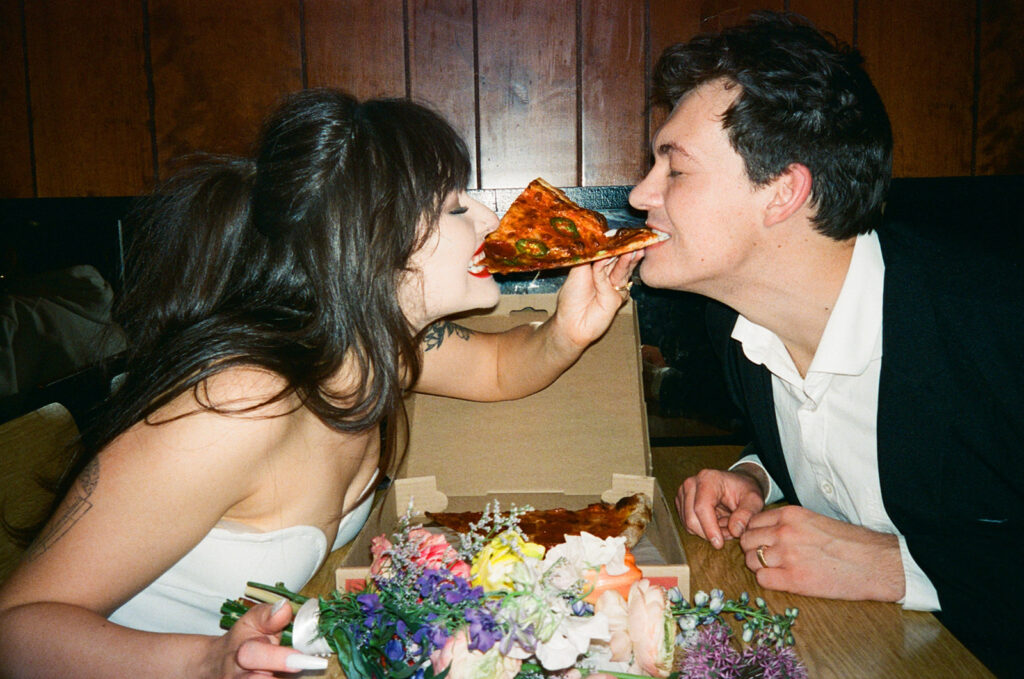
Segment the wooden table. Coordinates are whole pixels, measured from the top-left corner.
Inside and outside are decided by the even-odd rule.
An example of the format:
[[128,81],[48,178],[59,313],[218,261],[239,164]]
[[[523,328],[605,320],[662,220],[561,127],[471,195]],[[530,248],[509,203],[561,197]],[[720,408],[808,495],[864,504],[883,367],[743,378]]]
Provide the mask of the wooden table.
[[[691,592],[720,588],[731,599],[746,591],[751,597],[762,596],[775,613],[795,606],[801,609],[793,632],[797,640],[796,650],[808,669],[811,679],[891,678],[970,679],[994,676],[930,613],[907,611],[895,604],[827,600],[762,590],[747,567],[737,541],[729,541],[722,550],[714,550],[706,541],[681,531],[683,544],[691,570]],[[667,498],[672,499],[682,480],[704,468],[725,468],[738,458],[741,449],[736,445],[654,448],[654,471]],[[344,548],[329,556],[327,561],[303,592],[310,595],[327,592],[334,588],[334,566],[344,554]],[[326,676],[332,679],[344,677],[333,657]]]

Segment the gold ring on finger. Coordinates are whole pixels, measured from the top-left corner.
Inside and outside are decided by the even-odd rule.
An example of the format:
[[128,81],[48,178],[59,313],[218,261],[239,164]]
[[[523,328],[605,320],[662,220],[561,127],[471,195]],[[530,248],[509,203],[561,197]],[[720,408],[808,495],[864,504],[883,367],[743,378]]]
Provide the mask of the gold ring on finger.
[[758,560],[762,567],[769,567],[765,560],[764,551],[767,547],[767,545],[761,545],[756,548],[755,552]]

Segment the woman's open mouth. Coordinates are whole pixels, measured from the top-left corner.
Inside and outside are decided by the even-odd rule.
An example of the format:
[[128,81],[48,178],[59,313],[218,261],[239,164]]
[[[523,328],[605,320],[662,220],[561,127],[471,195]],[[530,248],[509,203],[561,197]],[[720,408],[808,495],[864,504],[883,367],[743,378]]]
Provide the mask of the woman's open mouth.
[[474,276],[480,278],[490,277],[492,275],[482,263],[485,256],[483,243],[481,244],[475,253],[468,268],[469,273]]

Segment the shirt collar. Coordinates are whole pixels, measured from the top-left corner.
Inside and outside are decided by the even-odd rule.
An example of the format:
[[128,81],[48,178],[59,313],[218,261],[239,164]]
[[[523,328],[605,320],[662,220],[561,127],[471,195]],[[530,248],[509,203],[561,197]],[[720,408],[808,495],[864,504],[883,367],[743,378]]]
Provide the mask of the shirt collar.
[[[871,361],[881,357],[882,298],[884,279],[884,263],[877,235],[873,232],[857,237],[846,277],[808,372],[849,375],[859,375],[864,373]],[[731,336],[741,343],[744,353],[751,362],[765,365],[771,372],[795,384],[802,382],[793,362],[781,340],[770,330],[739,315]]]

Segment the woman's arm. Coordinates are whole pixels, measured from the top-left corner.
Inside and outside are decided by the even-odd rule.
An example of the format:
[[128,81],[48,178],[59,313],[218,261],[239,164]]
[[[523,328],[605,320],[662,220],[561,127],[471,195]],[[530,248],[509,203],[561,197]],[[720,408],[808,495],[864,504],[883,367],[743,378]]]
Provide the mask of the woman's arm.
[[[285,669],[286,656],[296,652],[266,643],[290,620],[290,613],[279,613],[271,618],[269,605],[250,612],[242,627],[223,637],[145,633],[111,624],[105,617],[160,575],[202,539],[229,508],[244,502],[254,492],[261,465],[286,427],[286,418],[230,417],[202,411],[162,425],[140,423],[120,436],[87,466],[21,564],[0,589],[0,674],[7,676],[102,677],[138,675],[176,677],[239,676],[236,659],[265,668]],[[177,399],[159,419],[195,408],[191,395]]]
[[449,323],[441,322],[430,329],[424,347],[422,375],[413,390],[479,401],[495,401],[519,398],[541,390],[552,382],[577,360],[585,349],[605,332],[627,297],[624,288],[643,251],[572,268],[558,295],[556,312],[543,323],[519,326],[503,333],[477,333]]

